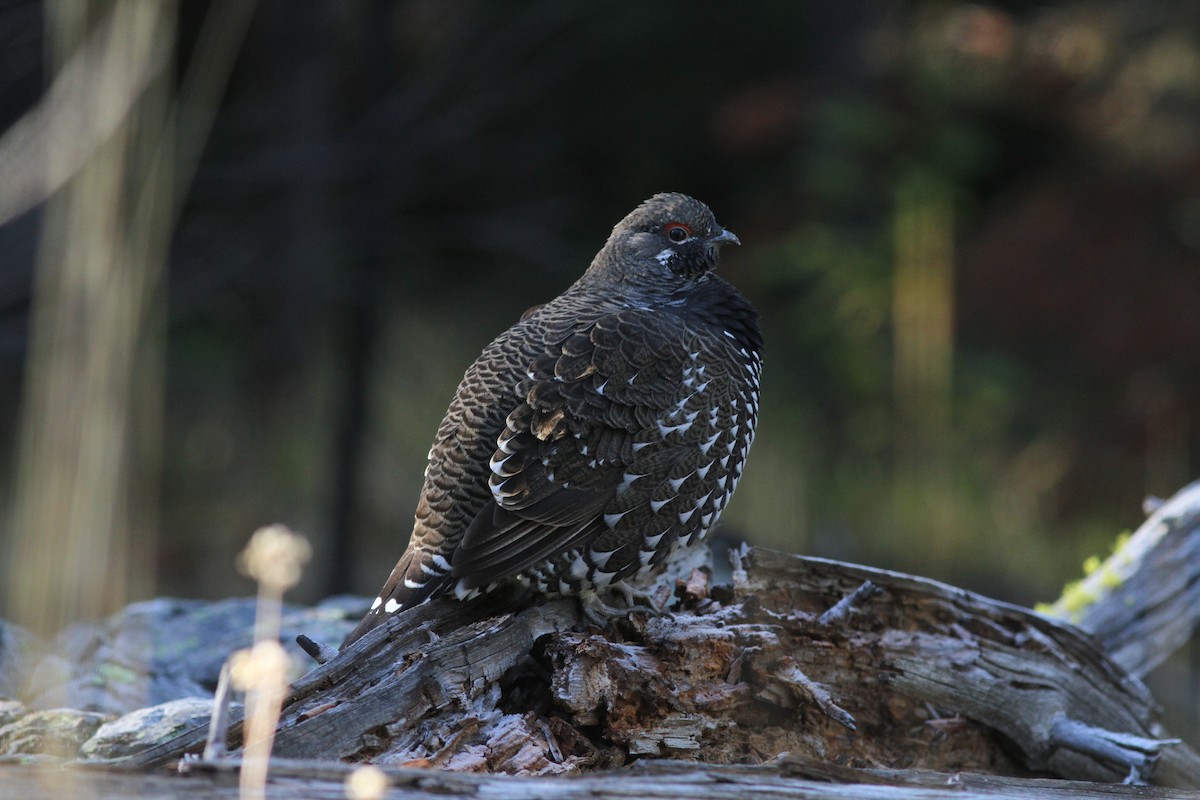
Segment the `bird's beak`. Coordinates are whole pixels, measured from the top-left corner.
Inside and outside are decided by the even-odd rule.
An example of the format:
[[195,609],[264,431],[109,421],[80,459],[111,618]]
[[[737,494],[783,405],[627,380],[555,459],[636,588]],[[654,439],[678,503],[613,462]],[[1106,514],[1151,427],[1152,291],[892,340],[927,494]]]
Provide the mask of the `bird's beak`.
[[710,238],[709,242],[718,246],[728,244],[740,245],[740,239],[731,231],[722,228],[720,233]]

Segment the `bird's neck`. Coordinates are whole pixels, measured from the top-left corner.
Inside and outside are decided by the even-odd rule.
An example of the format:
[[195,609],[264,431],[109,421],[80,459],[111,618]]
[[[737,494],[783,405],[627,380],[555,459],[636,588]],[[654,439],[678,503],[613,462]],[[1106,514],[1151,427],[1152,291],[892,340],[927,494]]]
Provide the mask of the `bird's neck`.
[[676,307],[686,304],[691,296],[715,278],[710,271],[687,277],[675,276],[670,282],[664,281],[661,265],[641,266],[634,262],[618,263],[615,257],[602,251],[585,272],[568,291],[585,295],[617,299],[622,307]]
[[710,273],[709,280],[688,295],[686,304],[676,312],[700,321],[714,328],[725,332],[737,342],[738,346],[754,354],[760,353],[763,343],[759,322],[759,314],[750,302],[732,285],[720,277]]

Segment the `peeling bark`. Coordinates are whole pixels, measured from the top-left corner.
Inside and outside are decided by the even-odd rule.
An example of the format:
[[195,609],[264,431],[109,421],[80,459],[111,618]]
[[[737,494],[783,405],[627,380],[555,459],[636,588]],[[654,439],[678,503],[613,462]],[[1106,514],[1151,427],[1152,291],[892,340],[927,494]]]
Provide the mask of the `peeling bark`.
[[[276,753],[284,757],[333,759],[516,775],[586,773],[660,757],[691,763],[700,775],[711,765],[755,765],[788,760],[852,770],[914,770],[1024,777],[1043,773],[1078,780],[1118,782],[1128,779],[1178,787],[1200,787],[1200,757],[1156,726],[1149,692],[1078,629],[1032,612],[914,576],[750,548],[734,554],[733,587],[711,586],[693,571],[675,582],[676,603],[669,617],[634,615],[605,631],[583,626],[576,603],[566,599],[531,607],[519,596],[470,603],[434,602],[403,613],[295,683],[276,735]],[[128,767],[161,764],[203,745],[202,729],[123,763]],[[240,745],[241,728],[235,717],[230,746]]]
[[1129,539],[1118,546],[1113,554],[1052,606],[1048,613],[1069,621],[1092,634],[1114,661],[1136,676],[1143,676],[1191,638],[1200,619],[1200,481],[1190,484],[1166,502],[1159,501],[1148,518]]
[[[626,800],[633,797],[649,800],[727,800],[732,797],[780,800],[937,800],[1079,800],[1100,798],[1152,800],[1195,800],[1195,792],[1151,787],[961,773],[949,774],[913,770],[855,769],[827,763],[786,757],[767,765],[718,765],[644,760],[629,768],[567,778],[536,778],[397,767],[382,768],[390,787],[379,800],[475,800],[479,798],[538,798],[542,800]],[[225,760],[187,766],[182,773],[135,774],[97,769],[0,765],[0,783],[8,795],[26,800],[109,800],[120,797],[153,797],[168,800],[238,800],[237,761]],[[265,795],[274,800],[346,797],[345,785],[355,766],[335,761],[296,761],[273,759]]]

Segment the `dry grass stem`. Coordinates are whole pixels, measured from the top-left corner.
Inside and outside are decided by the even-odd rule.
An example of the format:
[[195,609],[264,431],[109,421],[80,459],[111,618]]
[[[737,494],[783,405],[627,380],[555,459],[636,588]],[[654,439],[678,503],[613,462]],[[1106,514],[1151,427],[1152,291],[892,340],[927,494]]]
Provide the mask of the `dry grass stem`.
[[246,708],[243,756],[239,791],[243,800],[256,800],[264,797],[270,755],[282,703],[288,687],[288,656],[279,641],[283,593],[299,581],[303,565],[311,558],[311,546],[305,538],[281,525],[272,525],[257,530],[238,560],[239,568],[258,582],[259,589],[255,623],[255,644],[251,649],[236,652],[229,663],[233,686],[246,691]]

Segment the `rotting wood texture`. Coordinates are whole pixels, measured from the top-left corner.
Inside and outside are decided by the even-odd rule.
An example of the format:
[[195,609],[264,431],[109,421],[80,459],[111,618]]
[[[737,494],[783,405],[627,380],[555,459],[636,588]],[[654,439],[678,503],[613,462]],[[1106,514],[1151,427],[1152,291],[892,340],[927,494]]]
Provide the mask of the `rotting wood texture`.
[[1140,678],[1190,639],[1200,618],[1200,480],[1187,486],[1167,501],[1156,501],[1148,519],[1117,550],[1050,608],[1055,616],[1069,620],[1093,635],[1114,661]]
[[[525,608],[519,599],[492,597],[474,603],[434,602],[399,616],[295,683],[275,740],[278,755],[533,775],[588,772],[650,758],[732,765],[767,763],[783,754],[846,767],[1026,776],[1040,774],[1107,782],[1129,779],[1180,787],[1200,787],[1200,758],[1155,725],[1153,701],[1146,689],[1077,629],[1032,612],[914,576],[757,549],[736,553],[733,586],[709,586],[702,572],[678,579],[672,616],[648,618],[635,613],[608,631],[582,627],[575,602],[563,600]],[[161,763],[202,747],[204,731],[198,730],[123,763],[132,767]]]
[[[859,770],[786,758],[764,765],[712,765],[671,761],[641,761],[626,769],[563,778],[496,775],[398,767],[383,768],[390,787],[379,800],[473,800],[484,797],[500,800],[627,800],[632,797],[648,800],[727,800],[734,797],[773,800],[999,800],[1080,800],[1101,798],[1151,800],[1195,800],[1195,792],[1154,787],[984,775],[931,773],[917,770]],[[116,798],[150,797],[183,800],[238,800],[237,761],[222,760],[189,766],[181,773],[133,773],[89,768],[36,765],[0,765],[0,783],[7,796],[29,800],[112,800]],[[346,797],[345,784],[355,766],[333,761],[292,761],[274,758],[265,794],[268,800]]]

